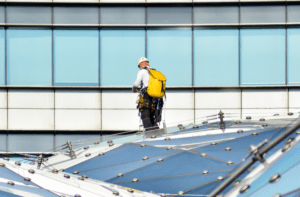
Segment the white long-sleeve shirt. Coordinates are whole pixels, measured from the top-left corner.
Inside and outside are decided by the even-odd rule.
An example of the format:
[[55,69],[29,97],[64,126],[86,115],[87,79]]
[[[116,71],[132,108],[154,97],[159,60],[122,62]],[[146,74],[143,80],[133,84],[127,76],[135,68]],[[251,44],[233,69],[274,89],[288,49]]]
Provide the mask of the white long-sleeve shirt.
[[142,69],[138,72],[137,77],[137,78],[133,86],[136,87],[138,87],[141,83],[142,81],[143,86],[141,88],[149,87],[148,86],[150,76],[149,71],[146,69]]

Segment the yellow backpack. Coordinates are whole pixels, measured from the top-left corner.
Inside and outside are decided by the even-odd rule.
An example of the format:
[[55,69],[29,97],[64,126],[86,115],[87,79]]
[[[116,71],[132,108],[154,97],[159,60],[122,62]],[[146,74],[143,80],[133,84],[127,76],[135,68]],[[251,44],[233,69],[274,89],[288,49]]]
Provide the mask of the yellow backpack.
[[161,72],[154,69],[148,68],[149,73],[150,75],[149,82],[147,90],[148,95],[155,98],[163,98],[163,97],[165,94],[165,90],[166,78]]

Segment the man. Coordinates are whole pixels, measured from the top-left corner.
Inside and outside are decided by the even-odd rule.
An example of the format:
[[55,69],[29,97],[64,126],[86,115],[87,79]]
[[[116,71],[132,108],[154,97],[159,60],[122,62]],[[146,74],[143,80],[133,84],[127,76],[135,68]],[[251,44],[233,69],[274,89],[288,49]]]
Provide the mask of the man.
[[147,89],[149,82],[150,75],[147,69],[150,68],[149,61],[146,57],[140,57],[138,61],[138,66],[140,70],[137,75],[137,78],[133,86],[132,90],[133,92],[137,92],[138,90],[138,86],[141,85],[140,93],[142,98],[140,101],[138,106],[143,124],[146,131],[150,130],[159,129],[157,122],[160,122],[160,119],[161,111],[158,112],[158,104],[161,108],[162,106],[162,99],[160,99],[154,98],[148,95],[147,90]]

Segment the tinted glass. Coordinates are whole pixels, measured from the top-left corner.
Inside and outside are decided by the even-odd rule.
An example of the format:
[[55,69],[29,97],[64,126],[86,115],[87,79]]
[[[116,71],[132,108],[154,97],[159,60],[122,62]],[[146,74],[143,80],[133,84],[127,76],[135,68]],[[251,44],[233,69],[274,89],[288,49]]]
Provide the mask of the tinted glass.
[[145,8],[143,7],[101,7],[100,10],[100,16],[101,24],[145,24]]
[[7,23],[12,23],[31,24],[51,24],[52,22],[52,8],[50,7],[22,7],[8,6],[7,9]]

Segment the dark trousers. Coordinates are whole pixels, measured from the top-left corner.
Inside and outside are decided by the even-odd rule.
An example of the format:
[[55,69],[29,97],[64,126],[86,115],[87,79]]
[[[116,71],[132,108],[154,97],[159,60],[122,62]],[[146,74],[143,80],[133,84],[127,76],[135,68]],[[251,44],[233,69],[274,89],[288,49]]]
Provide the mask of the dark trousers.
[[159,128],[156,122],[155,121],[155,110],[147,108],[142,108],[141,110],[140,108],[142,123],[143,121],[143,125],[146,131],[157,129],[159,129]]

